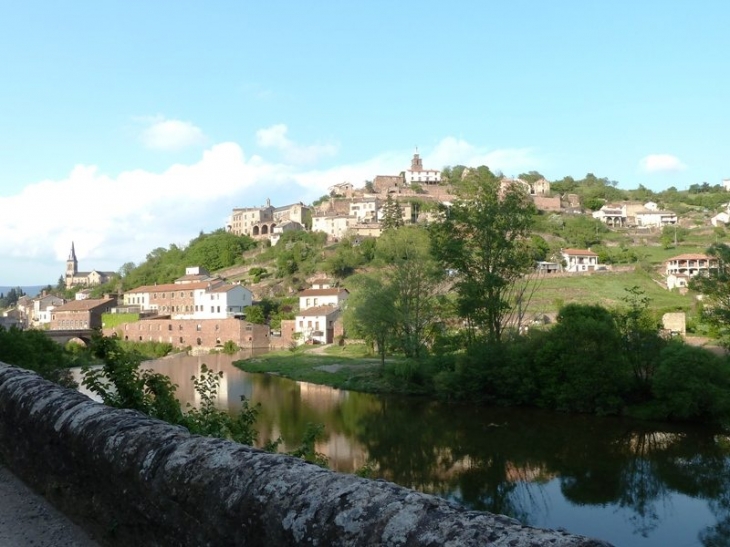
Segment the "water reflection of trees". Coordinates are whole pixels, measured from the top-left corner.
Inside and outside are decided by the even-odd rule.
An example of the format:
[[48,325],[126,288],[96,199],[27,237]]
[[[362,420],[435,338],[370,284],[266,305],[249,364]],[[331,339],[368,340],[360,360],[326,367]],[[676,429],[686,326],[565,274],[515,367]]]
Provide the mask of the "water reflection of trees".
[[[452,499],[471,508],[510,515],[528,523],[537,521],[548,509],[543,485],[556,479],[566,500],[576,505],[613,506],[627,511],[634,532],[647,536],[663,521],[672,496],[677,493],[705,501],[717,521],[697,535],[704,547],[730,547],[730,440],[710,430],[651,425],[590,416],[562,415],[522,409],[495,409],[451,406],[403,398],[380,398],[369,395],[321,388],[322,393],[302,388],[301,384],[269,375],[247,375],[235,389],[248,394],[251,382],[254,402],[263,403],[257,424],[261,443],[281,435],[288,450],[298,445],[308,422],[323,423],[330,443],[350,443],[353,449],[342,457],[368,457],[380,478]],[[333,468],[352,472],[361,464],[354,460],[347,463],[337,462]],[[191,373],[186,369],[183,376],[188,379]]]
[[631,526],[636,533],[647,536],[662,522],[672,495],[677,493],[705,500],[717,519],[717,524],[701,533],[700,538],[705,546],[730,546],[730,491],[730,450],[727,443],[708,430],[643,424],[615,419],[551,414],[534,411],[450,407],[432,403],[390,400],[369,414],[362,416],[358,435],[383,478],[417,489],[452,498],[471,508],[511,515],[529,523],[546,510],[541,484],[557,476],[563,496],[575,505],[612,505],[629,511]]

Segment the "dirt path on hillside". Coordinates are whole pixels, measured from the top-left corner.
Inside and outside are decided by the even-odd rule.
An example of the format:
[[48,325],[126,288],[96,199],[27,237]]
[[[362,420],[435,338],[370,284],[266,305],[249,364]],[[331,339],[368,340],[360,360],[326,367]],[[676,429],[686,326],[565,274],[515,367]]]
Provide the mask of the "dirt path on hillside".
[[95,541],[81,528],[72,522],[41,496],[33,491],[4,467],[0,465],[0,546],[15,547],[99,547],[100,544]]

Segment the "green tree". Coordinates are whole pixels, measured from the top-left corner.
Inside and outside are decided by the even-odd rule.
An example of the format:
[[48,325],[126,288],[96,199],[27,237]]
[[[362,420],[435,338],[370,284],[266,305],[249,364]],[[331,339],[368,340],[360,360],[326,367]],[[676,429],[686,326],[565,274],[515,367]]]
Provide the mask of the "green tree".
[[652,390],[660,411],[659,417],[666,419],[691,420],[710,420],[719,421],[726,420],[730,415],[730,370],[726,361],[702,348],[693,347],[674,340],[662,352],[659,366],[656,371],[652,384]]
[[467,323],[471,341],[479,333],[490,342],[499,342],[514,303],[509,299],[516,282],[533,267],[529,247],[526,243],[533,223],[534,206],[522,190],[513,184],[500,192],[500,180],[485,166],[469,171],[460,186],[458,198],[451,207],[443,209],[444,221],[431,225],[432,247],[433,253],[443,268],[455,272],[454,284],[457,312]]
[[35,329],[23,330],[13,327],[6,329],[0,326],[0,361],[34,371],[46,379],[68,387],[76,387],[76,383],[67,367],[71,365],[68,353],[64,351],[63,347],[49,338],[44,332]]
[[621,347],[632,369],[635,381],[644,395],[648,396],[655,371],[659,363],[659,355],[666,342],[659,336],[659,326],[657,320],[651,312],[649,308],[651,300],[640,287],[635,286],[625,289],[626,294],[622,299],[626,306],[614,312],[614,318],[621,335],[622,343]]
[[342,279],[354,273],[355,269],[361,265],[363,261],[362,256],[352,244],[350,240],[342,240],[333,254],[329,256],[324,265],[324,269],[328,274],[340,279]]
[[350,336],[363,339],[372,346],[376,348],[381,360],[381,365],[384,365],[389,343],[392,339],[395,323],[392,308],[394,297],[393,288],[382,281],[378,275],[361,275],[351,281],[352,292],[345,305],[344,319],[345,327]]
[[611,313],[606,309],[596,305],[568,304],[560,310],[557,323],[546,335],[534,359],[540,386],[539,400],[542,405],[559,410],[611,414],[619,413],[623,406],[623,396],[628,390],[630,375],[623,352],[616,349],[621,347],[621,334]]
[[663,247],[667,249],[675,247],[680,243],[686,240],[686,239],[689,234],[689,230],[680,226],[674,225],[667,225],[662,228],[662,232],[660,238]]
[[397,200],[393,200],[391,195],[389,194],[383,207],[383,218],[381,224],[383,230],[396,229],[403,225],[402,211]]
[[704,298],[703,318],[716,328],[720,335],[720,340],[726,348],[730,348],[730,246],[722,243],[712,245],[707,249],[707,254],[717,260],[717,268],[710,270],[707,275],[701,275],[693,277],[690,282],[689,287],[703,294]]
[[257,305],[253,305],[246,308],[246,320],[251,323],[258,324],[266,324],[266,318],[264,310],[261,306]]

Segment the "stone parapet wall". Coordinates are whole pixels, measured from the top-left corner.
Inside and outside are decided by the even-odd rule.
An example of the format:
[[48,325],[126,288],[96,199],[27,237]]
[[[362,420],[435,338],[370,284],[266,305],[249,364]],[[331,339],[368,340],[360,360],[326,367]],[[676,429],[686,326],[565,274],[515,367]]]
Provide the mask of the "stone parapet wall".
[[161,546],[235,545],[258,546],[286,545],[471,546],[546,546],[605,547],[609,544],[561,532],[527,527],[507,517],[466,510],[437,497],[421,494],[389,483],[334,473],[288,456],[272,454],[227,441],[190,435],[186,430],[142,415],[134,411],[113,409],[94,402],[78,392],[49,383],[33,373],[0,363],[0,458],[17,476],[51,500],[55,505],[111,545]]

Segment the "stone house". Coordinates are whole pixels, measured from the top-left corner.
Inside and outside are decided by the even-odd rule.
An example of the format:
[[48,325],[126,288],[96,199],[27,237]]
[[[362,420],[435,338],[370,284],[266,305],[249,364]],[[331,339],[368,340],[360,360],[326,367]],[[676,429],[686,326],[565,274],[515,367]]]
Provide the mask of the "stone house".
[[253,238],[257,238],[268,237],[276,223],[274,219],[274,209],[267,198],[267,205],[262,207],[240,208],[234,208],[228,221],[227,230],[237,235],[246,235]]
[[298,222],[292,221],[285,221],[273,227],[270,237],[271,245],[273,246],[277,244],[285,232],[294,231],[300,231],[304,230],[304,226]]
[[381,194],[386,194],[395,192],[397,193],[405,184],[405,178],[401,175],[378,175],[373,180],[373,188],[376,193]]
[[51,313],[50,330],[82,330],[102,328],[102,314],[110,312],[117,302],[116,298],[104,298],[102,299],[97,299],[73,300],[53,309]]
[[270,332],[268,326],[250,323],[236,318],[212,319],[191,319],[151,318],[134,322],[124,323],[111,328],[103,328],[103,333],[108,336],[114,335],[121,339],[140,342],[149,341],[170,343],[175,347],[188,347],[206,349],[210,349],[222,346],[228,341],[232,341],[244,349],[261,349],[270,347]]
[[328,193],[332,196],[351,197],[353,196],[354,188],[353,184],[349,182],[345,182],[341,183],[335,184],[328,188]]

